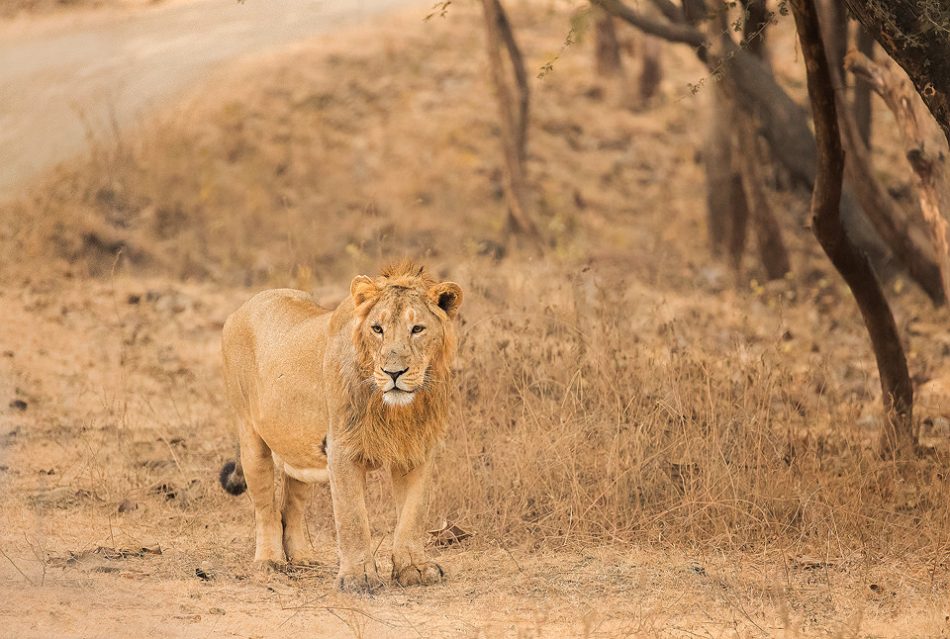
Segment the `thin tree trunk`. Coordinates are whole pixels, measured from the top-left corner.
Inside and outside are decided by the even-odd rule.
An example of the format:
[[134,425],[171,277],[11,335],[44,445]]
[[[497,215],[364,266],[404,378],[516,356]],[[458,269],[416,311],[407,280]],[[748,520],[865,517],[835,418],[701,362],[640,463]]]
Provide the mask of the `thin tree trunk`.
[[[871,87],[869,83],[858,78],[854,85],[853,111],[859,134],[866,148],[871,149],[872,117]],[[874,60],[875,39],[864,26],[857,22],[857,49],[870,60]]]
[[509,20],[500,0],[494,0],[499,30],[513,71],[517,104],[516,133],[518,156],[522,164],[526,159],[526,154],[530,105],[530,93],[525,66],[522,54],[516,40]]
[[641,67],[639,79],[639,88],[640,98],[644,101],[649,100],[656,95],[663,78],[663,70],[660,56],[661,52],[660,41],[652,36],[643,33],[641,40],[640,52],[641,56]]
[[759,143],[758,134],[752,121],[747,117],[737,124],[736,138],[738,145],[737,155],[745,198],[750,210],[761,260],[769,280],[783,279],[790,270],[790,262],[780,228],[766,194],[762,169],[770,162]]
[[745,15],[743,26],[743,44],[748,51],[760,59],[767,65],[769,64],[766,54],[766,28],[769,23],[769,15],[765,0],[741,0]]
[[703,159],[706,178],[706,192],[707,224],[710,246],[713,255],[718,257],[727,251],[731,254],[734,243],[731,239],[734,213],[737,209],[733,181],[731,131],[727,98],[721,86],[717,85],[710,93],[711,105],[709,110],[711,117],[703,152]]
[[[737,158],[745,197],[753,224],[761,260],[769,280],[782,279],[790,270],[790,262],[780,228],[766,194],[764,167],[774,162],[760,142],[752,114],[744,114],[740,121],[734,123]],[[769,69],[765,46],[765,32],[769,19],[765,0],[743,0],[744,17],[743,30],[743,42],[746,49],[761,60]]]
[[825,50],[828,58],[833,86],[839,89],[845,88],[844,57],[848,49],[849,35],[848,23],[849,21],[846,7],[840,4],[840,0],[818,0],[819,25],[824,39]]
[[741,274],[742,268],[742,261],[747,241],[747,235],[748,221],[750,217],[749,204],[743,186],[742,176],[733,169],[730,173],[729,187],[732,206],[728,240],[728,245],[731,264],[736,274]]
[[851,52],[847,62],[849,70],[865,80],[883,99],[893,113],[902,133],[906,155],[913,169],[922,214],[930,229],[933,248],[939,270],[945,296],[950,300],[950,250],[947,221],[941,213],[935,172],[938,162],[927,149],[919,124],[920,115],[915,107],[918,99],[907,81],[886,66],[877,64],[858,52]]
[[869,263],[854,247],[843,226],[839,206],[841,197],[844,160],[839,131],[835,94],[828,60],[822,40],[814,0],[792,0],[792,7],[807,73],[807,80],[818,147],[818,166],[811,206],[815,235],[833,264],[851,289],[866,324],[875,354],[881,381],[885,418],[885,426],[880,442],[881,454],[907,459],[915,453],[916,441],[912,420],[913,390],[900,337],[888,303]]
[[620,52],[620,46],[617,38],[613,14],[598,9],[595,24],[595,67],[598,75],[604,77],[614,77],[621,74],[623,70],[623,64]]
[[[486,30],[489,65],[499,107],[501,136],[505,163],[504,189],[509,213],[509,224],[515,231],[535,239],[539,234],[529,209],[529,196],[524,174],[524,165],[526,154],[529,96],[526,73],[520,51],[514,38],[509,21],[499,0],[482,0]],[[511,80],[507,77],[502,52],[503,47],[513,70]]]

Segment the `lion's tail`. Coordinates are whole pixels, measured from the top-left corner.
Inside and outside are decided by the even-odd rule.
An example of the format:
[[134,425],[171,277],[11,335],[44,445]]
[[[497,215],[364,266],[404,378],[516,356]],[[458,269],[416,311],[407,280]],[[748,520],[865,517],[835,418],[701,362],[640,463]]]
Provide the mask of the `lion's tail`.
[[247,488],[246,482],[241,464],[239,460],[230,460],[224,464],[219,475],[219,481],[224,490],[230,494],[236,496],[244,493]]

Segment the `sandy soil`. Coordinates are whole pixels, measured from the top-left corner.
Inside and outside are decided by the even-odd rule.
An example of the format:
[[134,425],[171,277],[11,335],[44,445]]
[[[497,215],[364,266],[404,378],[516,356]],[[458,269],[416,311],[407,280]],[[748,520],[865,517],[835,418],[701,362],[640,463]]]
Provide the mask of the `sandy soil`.
[[[168,637],[288,637],[703,636],[939,636],[946,631],[946,590],[924,571],[895,574],[896,566],[871,564],[858,552],[829,549],[835,560],[813,557],[716,556],[707,552],[632,545],[568,547],[540,552],[485,537],[458,547],[434,550],[451,577],[444,587],[389,590],[370,600],[338,594],[332,584],[336,566],[328,495],[319,490],[312,503],[311,535],[326,564],[300,573],[258,575],[252,567],[252,512],[246,496],[231,499],[216,484],[215,469],[233,450],[216,355],[218,333],[226,313],[245,296],[245,290],[122,277],[106,282],[37,280],[0,290],[4,314],[0,342],[4,406],[0,420],[0,480],[4,484],[0,513],[5,524],[0,540],[0,637],[131,637]],[[388,488],[378,475],[372,483],[376,529],[385,558]]]
[[[701,179],[690,138],[702,107],[684,99],[690,67],[679,67],[656,110],[619,108],[587,75],[588,49],[565,51],[553,76],[537,86],[531,169],[545,202],[544,227],[556,240],[543,261],[496,242],[504,207],[498,196],[494,117],[477,49],[477,14],[459,9],[454,22],[421,23],[417,15],[338,36],[331,53],[318,46],[231,71],[228,85],[209,90],[211,104],[185,112],[183,129],[166,128],[104,162],[81,162],[37,185],[21,208],[0,206],[0,266],[22,258],[0,281],[0,638],[92,637],[950,637],[945,511],[926,499],[946,492],[941,464],[923,469],[935,477],[918,498],[901,493],[865,509],[860,499],[876,495],[879,464],[866,474],[834,465],[861,458],[833,448],[846,438],[858,449],[877,432],[879,398],[861,322],[807,235],[790,233],[797,277],[770,285],[735,277],[708,259],[703,248]],[[253,514],[247,497],[231,498],[217,484],[217,469],[235,450],[217,356],[220,330],[227,314],[261,286],[290,284],[313,291],[322,303],[339,300],[352,273],[397,250],[420,252],[467,286],[460,386],[476,391],[476,371],[502,377],[454,414],[431,521],[466,513],[476,536],[460,545],[432,548],[450,577],[443,587],[386,590],[371,600],[343,595],[334,589],[336,562],[328,494],[318,489],[311,502],[310,533],[324,564],[314,569],[260,575],[253,569]],[[587,417],[582,401],[563,430],[519,441],[532,422],[522,411],[559,409],[560,399],[508,389],[522,377],[536,387],[572,384],[583,373],[552,344],[577,327],[590,330],[589,346],[643,365],[629,370],[638,402],[705,435],[709,384],[725,379],[715,412],[786,421],[809,432],[800,450],[802,468],[827,445],[818,488],[779,459],[760,483],[796,480],[795,495],[822,524],[767,538],[720,525],[721,543],[662,527],[688,509],[743,508],[739,500],[702,504],[656,499],[658,526],[573,537],[554,530],[566,516],[547,512],[550,529],[522,502],[556,489],[511,482],[492,483],[493,500],[511,512],[455,507],[446,500],[461,497],[477,463],[540,460],[559,484],[609,473],[606,464],[577,475],[574,461],[599,462],[584,436],[615,427]],[[899,278],[888,283],[917,373],[947,375],[947,310],[936,313]],[[516,16],[533,69],[557,55],[565,22]],[[370,482],[372,529],[384,573],[392,518],[388,483],[378,474]],[[56,232],[6,236],[13,217],[60,223]],[[580,501],[587,514],[602,501],[573,484]],[[492,517],[519,524],[516,534],[498,535]],[[727,484],[750,476],[734,468],[717,476]],[[889,534],[890,545],[860,535],[864,528]],[[782,525],[781,513],[760,516],[762,527]],[[577,295],[605,300],[578,312]],[[849,530],[808,538],[807,532],[832,530],[838,520]],[[588,380],[592,395],[604,382],[595,369]],[[120,257],[102,240],[119,236]],[[523,441],[544,445],[510,454]],[[151,259],[128,258],[138,248]],[[544,412],[534,419],[554,429]],[[822,509],[837,502],[853,510]]]
[[49,166],[83,150],[91,139],[110,142],[121,138],[124,129],[142,121],[151,113],[172,107],[182,90],[206,81],[222,66],[243,56],[282,46],[365,20],[372,15],[398,5],[413,4],[404,0],[266,0],[252,0],[242,3],[211,0],[180,0],[145,8],[105,9],[93,12],[74,11],[38,18],[27,16],[0,22],[0,129],[0,196],[9,196],[19,185]]

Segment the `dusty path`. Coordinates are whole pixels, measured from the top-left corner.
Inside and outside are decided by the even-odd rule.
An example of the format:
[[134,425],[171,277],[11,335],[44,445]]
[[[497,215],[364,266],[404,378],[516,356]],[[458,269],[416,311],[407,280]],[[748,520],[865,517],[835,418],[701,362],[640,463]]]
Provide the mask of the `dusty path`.
[[90,129],[97,134],[110,131],[113,121],[121,127],[131,126],[150,112],[173,104],[181,90],[201,82],[221,66],[239,57],[280,46],[349,25],[396,6],[410,4],[405,0],[248,0],[242,4],[232,0],[183,0],[147,9],[70,14],[0,23],[0,196],[10,195],[37,172],[84,149]]

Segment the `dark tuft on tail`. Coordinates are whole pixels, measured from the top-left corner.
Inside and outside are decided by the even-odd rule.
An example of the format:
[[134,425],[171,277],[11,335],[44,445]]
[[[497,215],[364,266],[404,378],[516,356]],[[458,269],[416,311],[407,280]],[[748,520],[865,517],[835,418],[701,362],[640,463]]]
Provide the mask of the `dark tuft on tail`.
[[232,495],[236,496],[245,492],[247,486],[241,466],[235,461],[228,461],[221,469],[219,477],[220,482],[225,491]]

